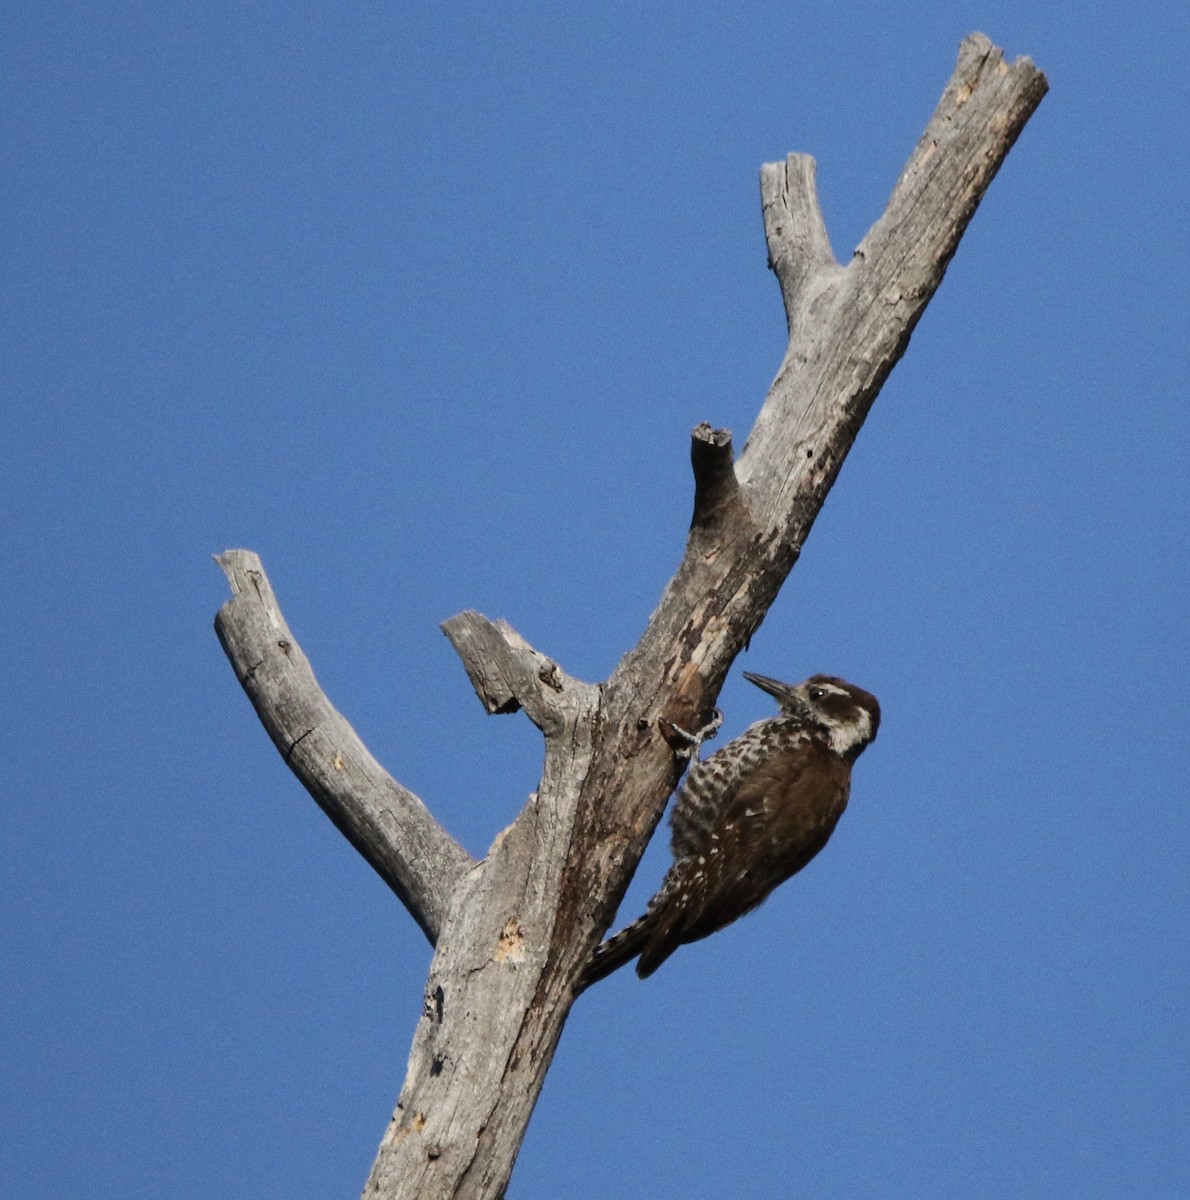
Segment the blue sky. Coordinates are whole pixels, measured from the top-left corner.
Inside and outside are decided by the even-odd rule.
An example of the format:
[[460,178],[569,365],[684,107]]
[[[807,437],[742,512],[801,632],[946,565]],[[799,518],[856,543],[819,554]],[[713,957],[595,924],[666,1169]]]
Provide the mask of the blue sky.
[[[852,804],[827,852],[747,921],[678,955],[648,982],[617,975],[576,1005],[520,1158],[511,1195],[839,1198],[1182,1198],[1190,1185],[1187,1036],[1187,603],[1186,6],[1179,4],[554,5],[70,4],[6,5],[3,355],[6,834],[0,841],[0,1116],[7,1131],[0,1194],[25,1197],[320,1197],[358,1194],[399,1088],[430,951],[411,920],[290,777],[256,722],[210,630],[227,588],[209,555],[235,545],[258,550],[321,682],[376,755],[478,855],[536,784],[541,740],[523,717],[485,719],[437,623],[468,606],[505,619],[577,676],[602,679],[637,637],[680,553],[691,500],[687,432],[702,419],[746,435],[784,348],[780,292],[766,269],[756,171],[794,149],[813,153],[835,253],[844,261],[883,204],[972,29],[1046,70],[1052,90],[1007,161],[848,459],[797,568],[740,666],[793,680],[826,669],[873,689],[885,708],[880,739],[858,765]],[[736,671],[721,696],[729,737],[770,708]],[[653,846],[625,906],[635,915],[666,866]]]

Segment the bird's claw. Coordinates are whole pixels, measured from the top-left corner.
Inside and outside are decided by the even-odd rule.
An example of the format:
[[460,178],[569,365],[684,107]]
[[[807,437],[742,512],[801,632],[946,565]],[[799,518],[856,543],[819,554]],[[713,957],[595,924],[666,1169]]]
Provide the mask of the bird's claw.
[[709,721],[696,731],[688,731],[663,718],[660,723],[675,755],[680,758],[697,760],[698,750],[703,743],[714,738],[722,727],[723,715],[719,709],[715,708]]

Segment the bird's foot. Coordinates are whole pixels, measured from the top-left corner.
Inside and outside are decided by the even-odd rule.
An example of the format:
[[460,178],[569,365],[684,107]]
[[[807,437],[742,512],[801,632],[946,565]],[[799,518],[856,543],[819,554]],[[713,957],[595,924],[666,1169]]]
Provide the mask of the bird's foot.
[[697,761],[698,751],[703,743],[714,738],[722,727],[723,715],[719,709],[715,708],[709,721],[697,730],[690,732],[663,718],[660,722],[663,733],[677,757]]

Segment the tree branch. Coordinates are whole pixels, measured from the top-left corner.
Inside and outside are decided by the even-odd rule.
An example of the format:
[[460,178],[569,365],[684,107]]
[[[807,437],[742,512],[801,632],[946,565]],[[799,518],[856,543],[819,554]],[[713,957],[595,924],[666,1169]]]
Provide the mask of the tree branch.
[[694,510],[691,527],[708,527],[725,521],[740,502],[740,492],[733,465],[733,450],[730,430],[714,429],[704,421],[691,432],[691,460],[695,483]]
[[[683,728],[697,727],[709,712],[732,660],[759,625],[793,564],[880,387],[906,346],[913,328],[936,289],[976,206],[1047,87],[1045,77],[1024,57],[1010,67],[982,34],[972,34],[960,47],[956,69],[883,214],[845,269],[834,264],[816,199],[812,159],[799,154],[761,171],[770,254],[785,299],[791,334],[784,360],[735,468],[742,502],[710,541],[693,529],[684,556],[638,644],[620,663],[607,686],[608,720],[630,703],[650,721],[662,716]],[[656,784],[641,771],[614,784],[620,827],[648,830],[659,807]],[[625,861],[633,866],[645,842],[633,838],[624,846]]]
[[[219,613],[220,637],[266,728],[315,798],[400,894],[437,944],[403,1089],[364,1193],[371,1200],[488,1200],[503,1196],[521,1139],[591,951],[610,920],[682,768],[662,733],[664,720],[687,730],[704,725],[735,655],[758,627],[792,566],[876,394],[905,347],[983,193],[1047,86],[1027,58],[1011,65],[978,33],[963,42],[957,68],[887,207],[845,268],[834,261],[815,193],[813,159],[798,154],[761,172],[762,201],[771,263],[781,287],[790,334],[787,352],[743,452],[733,465],[730,435],[702,424],[693,431],[694,514],[681,563],[639,641],[601,687],[574,681],[504,624],[466,612],[444,626],[488,712],[526,711],[545,733],[547,761],[538,789],[481,863],[473,865],[415,799],[385,776],[322,695],[282,621],[255,556],[233,551],[222,560],[238,596]],[[372,763],[362,785],[343,787],[346,762]]]
[[817,197],[815,160],[809,154],[790,154],[784,163],[762,165],[761,171],[762,212],[771,268],[777,276],[782,292],[788,328],[792,334],[804,313],[807,317],[813,309],[815,300],[834,285],[845,270],[835,260]]
[[441,627],[462,660],[472,685],[489,714],[511,713],[521,707],[539,728],[548,733],[558,728],[566,707],[559,699],[567,687],[586,686],[568,676],[552,661],[529,645],[507,622],[490,620],[478,612],[467,611],[444,622]]
[[885,212],[864,238],[849,265],[815,287],[798,280],[818,278],[812,268],[822,260],[817,237],[786,238],[773,259],[785,295],[793,294],[798,315],[813,307],[814,320],[792,325],[788,352],[736,467],[741,484],[749,485],[763,524],[773,530],[785,525],[799,547],[882,383],[906,347],[916,323],[941,282],[947,266],[979,202],[1049,85],[1027,57],[1009,65],[983,34],[974,33],[963,42],[953,76],[893,192]]
[[376,762],[345,718],[330,703],[316,681],[312,669],[285,622],[258,556],[246,550],[230,550],[216,558],[231,586],[233,598],[221,607],[214,623],[218,637],[260,719],[288,766],[332,821],[402,901],[433,944],[437,939],[455,887],[474,862],[434,819],[419,799],[400,785]]

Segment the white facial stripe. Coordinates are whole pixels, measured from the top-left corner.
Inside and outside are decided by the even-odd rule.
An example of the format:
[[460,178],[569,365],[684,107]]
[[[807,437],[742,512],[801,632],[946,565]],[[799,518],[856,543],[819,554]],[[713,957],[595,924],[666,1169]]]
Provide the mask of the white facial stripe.
[[872,730],[871,716],[866,708],[860,707],[857,710],[857,719],[852,722],[844,722],[828,721],[829,738],[832,749],[843,756],[856,746],[865,744],[871,738]]

